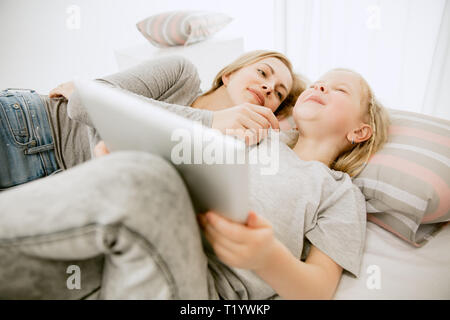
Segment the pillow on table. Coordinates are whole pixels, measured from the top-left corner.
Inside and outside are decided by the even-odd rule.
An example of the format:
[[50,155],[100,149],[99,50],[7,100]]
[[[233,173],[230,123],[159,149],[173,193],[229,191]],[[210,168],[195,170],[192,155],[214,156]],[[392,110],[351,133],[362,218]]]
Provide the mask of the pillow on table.
[[417,113],[389,109],[391,123],[388,141],[385,146],[372,157],[365,168],[353,181],[362,191],[366,199],[368,220],[380,226],[396,235],[402,239],[417,247],[422,246],[450,220],[450,121]]
[[137,23],[136,25],[138,29],[147,40],[154,45],[158,47],[165,47],[187,45],[202,41],[220,30],[232,21],[232,18],[224,14],[220,13],[197,11],[171,11],[151,16]]

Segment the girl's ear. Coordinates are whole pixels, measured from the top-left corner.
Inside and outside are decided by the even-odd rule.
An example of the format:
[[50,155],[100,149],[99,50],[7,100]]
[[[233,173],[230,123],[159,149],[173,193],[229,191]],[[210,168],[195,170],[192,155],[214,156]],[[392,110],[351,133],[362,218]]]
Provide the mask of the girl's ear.
[[360,143],[365,141],[371,138],[373,132],[372,128],[368,125],[363,123],[360,127],[354,130],[350,133],[347,136],[348,141],[352,141],[355,143]]

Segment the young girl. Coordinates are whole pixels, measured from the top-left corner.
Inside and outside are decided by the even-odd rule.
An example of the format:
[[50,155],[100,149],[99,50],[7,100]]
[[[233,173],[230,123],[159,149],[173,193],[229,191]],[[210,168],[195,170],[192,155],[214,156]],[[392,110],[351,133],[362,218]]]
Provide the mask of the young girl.
[[[289,114],[297,97],[305,88],[305,82],[293,72],[291,63],[285,56],[277,52],[267,51],[253,51],[242,56],[219,72],[211,89],[203,95],[200,89],[200,81],[196,68],[184,58],[174,57],[150,60],[127,70],[97,80],[107,85],[127,90],[144,97],[165,108],[189,119],[201,122],[203,125],[220,130],[225,133],[227,128],[237,129],[242,128],[258,129],[271,127],[279,128],[278,120]],[[79,96],[72,83],[65,83],[51,91],[48,97],[33,92],[9,90],[0,92],[0,160],[2,164],[0,168],[0,190],[21,184],[71,168],[90,159],[94,145],[99,143],[100,138],[81,103]],[[232,77],[231,86],[227,86]]]
[[[368,160],[386,142],[389,120],[386,112],[376,100],[366,81],[357,73],[343,69],[336,69],[325,74],[299,97],[293,111],[293,116],[298,128],[298,139],[291,149],[285,143],[280,146],[280,168],[278,174],[271,176],[259,176],[256,167],[250,179],[251,210],[246,226],[232,222],[213,212],[209,212],[199,220],[215,254],[209,254],[209,261],[222,296],[229,298],[266,299],[276,294],[285,299],[332,299],[343,269],[358,277],[365,239],[366,219],[365,199],[359,189],[353,185],[350,177],[356,175]],[[231,268],[224,267],[224,263]]]

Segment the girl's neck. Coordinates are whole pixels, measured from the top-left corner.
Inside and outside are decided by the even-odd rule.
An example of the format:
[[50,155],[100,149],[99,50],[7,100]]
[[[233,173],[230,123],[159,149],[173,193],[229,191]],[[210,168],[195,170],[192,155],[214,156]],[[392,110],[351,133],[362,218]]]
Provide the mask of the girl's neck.
[[312,137],[306,137],[300,134],[298,140],[296,144],[292,149],[299,157],[301,159],[305,161],[318,161],[323,163],[329,168],[340,153],[335,146],[336,146],[336,141],[326,141],[315,139]]
[[217,111],[225,109],[233,106],[233,102],[230,99],[225,87],[222,86],[205,96],[201,96],[196,99],[191,106],[191,107],[199,109],[204,109],[212,111]]

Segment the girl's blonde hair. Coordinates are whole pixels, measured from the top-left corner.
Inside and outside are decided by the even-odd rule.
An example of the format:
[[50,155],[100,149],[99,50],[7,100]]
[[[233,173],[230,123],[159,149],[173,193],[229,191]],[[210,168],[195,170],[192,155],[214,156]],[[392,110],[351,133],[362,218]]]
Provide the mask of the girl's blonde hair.
[[363,89],[363,97],[360,105],[363,107],[363,114],[365,119],[372,129],[372,136],[367,140],[357,144],[352,148],[341,154],[333,163],[330,167],[335,170],[346,172],[352,177],[357,176],[365,167],[371,156],[381,149],[381,148],[388,139],[388,132],[390,121],[388,112],[376,98],[371,88],[365,79],[358,73],[352,70],[346,69],[334,69],[331,71],[344,71],[351,72],[359,76],[361,85]]
[[205,96],[213,92],[223,85],[222,76],[230,74],[244,67],[255,63],[261,60],[272,57],[278,59],[286,65],[292,76],[293,83],[292,88],[286,97],[274,113],[280,120],[290,115],[298,97],[307,87],[307,82],[303,76],[294,72],[292,64],[286,56],[281,53],[274,51],[256,50],[244,54],[218,72],[214,80],[211,88],[201,96]]

